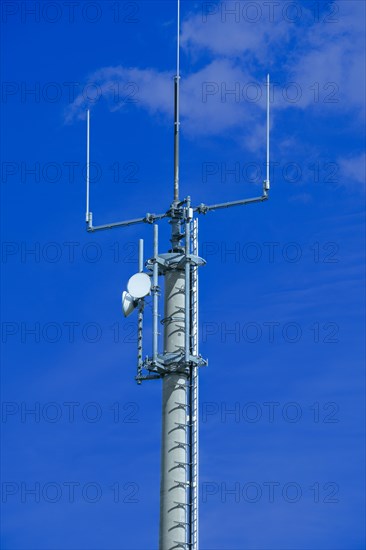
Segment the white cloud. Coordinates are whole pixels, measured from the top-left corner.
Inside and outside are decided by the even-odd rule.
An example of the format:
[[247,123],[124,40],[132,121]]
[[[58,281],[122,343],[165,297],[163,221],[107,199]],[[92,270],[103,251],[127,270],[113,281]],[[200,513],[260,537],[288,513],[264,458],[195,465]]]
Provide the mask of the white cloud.
[[[331,23],[320,22],[309,27],[304,43],[307,49],[298,52],[294,67],[289,66],[289,71],[293,70],[294,79],[304,86],[318,82],[320,86],[320,100],[324,107],[332,106],[331,95],[333,88],[337,106],[337,112],[346,112],[353,109],[362,109],[364,105],[365,89],[364,69],[365,55],[365,35],[364,31],[365,13],[365,3],[357,0],[348,0],[335,3],[339,8],[338,21]],[[301,104],[304,108],[315,99],[309,95]],[[332,88],[329,84],[334,82],[336,86]]]
[[[182,25],[182,45],[188,55],[203,56],[205,64],[187,74],[181,82],[181,100],[182,130],[195,135],[219,135],[235,128],[243,128],[242,136],[259,135],[263,124],[264,90],[263,81],[260,85],[257,78],[264,80],[267,66],[273,64],[274,81],[279,81],[274,96],[274,110],[316,107],[318,113],[336,116],[343,113],[354,112],[359,120],[363,108],[365,89],[363,76],[364,46],[364,32],[363,28],[365,5],[357,0],[342,1],[336,3],[340,8],[337,21],[332,23],[323,21],[315,22],[310,10],[302,5],[301,17],[298,23],[292,23],[285,19],[281,11],[270,21],[263,4],[254,3],[262,8],[262,16],[258,23],[249,22],[242,14],[237,22],[233,16],[222,17],[221,6],[232,4],[225,2],[217,4],[218,12],[204,20],[202,13],[193,13],[187,16]],[[172,115],[172,73],[162,72],[152,68],[143,69],[118,66],[102,68],[89,76],[89,81],[97,83],[111,110],[125,109],[124,91],[129,82],[136,86],[136,106],[143,108],[152,114]],[[67,110],[65,117],[67,122],[83,117],[87,102],[81,94]],[[258,86],[263,96],[257,101],[248,101]],[[293,98],[300,92],[295,102],[287,99],[283,87],[291,82],[297,83],[288,87],[288,95]],[[234,97],[229,91],[238,87],[239,97]],[[115,96],[116,85],[119,89],[119,101]],[[207,52],[211,52],[211,60],[207,61]],[[257,145],[255,138],[252,148]]]
[[248,54],[263,63],[267,63],[276,46],[281,43],[283,48],[287,44],[294,32],[293,26],[281,16],[271,15],[267,2],[254,2],[251,7],[243,3],[222,1],[215,6],[210,3],[203,3],[199,13],[190,15],[182,24],[182,45],[186,50],[196,53],[204,49],[215,55],[231,57],[235,56],[241,58]]
[[[86,107],[92,108],[100,100],[107,101],[111,110],[118,110],[124,108],[129,104],[136,103],[137,106],[142,106],[152,114],[169,112],[172,108],[172,96],[171,92],[172,74],[151,69],[127,68],[121,66],[105,67],[96,71],[88,77],[83,93],[79,94],[74,101],[67,109],[65,113],[65,120],[68,124],[76,118],[84,118]],[[92,83],[90,89],[95,91],[95,100],[90,101],[90,97],[88,83]]]
[[359,187],[361,191],[365,189],[366,167],[366,153],[362,153],[362,154],[338,159],[338,163],[343,181],[342,183],[347,186],[361,184]]
[[[241,82],[250,82],[251,76],[235,65],[228,59],[221,59],[208,64],[202,69],[187,76],[181,83],[181,116],[185,133],[199,135],[214,135],[222,133],[236,127],[241,127],[245,124],[252,124],[254,132],[256,128],[256,118],[259,112],[264,122],[264,114],[261,112],[265,105],[264,88],[258,85],[253,88],[254,96],[258,93],[259,102],[249,103],[243,99]],[[173,74],[159,72],[153,69],[146,69],[126,68],[120,66],[103,68],[88,76],[88,81],[96,84],[99,90],[98,97],[104,99],[108,104],[111,110],[125,109],[127,104],[124,98],[124,91],[129,83],[135,85],[136,93],[134,99],[137,107],[141,107],[153,114],[160,114],[172,117],[173,113]],[[84,118],[87,106],[93,108],[93,102],[88,101],[86,94],[80,94],[68,108],[65,115],[66,122],[70,122],[76,118]]]
[[[214,9],[209,2],[209,9],[215,13],[205,16],[201,13],[190,16],[182,26],[182,43],[187,51],[197,56],[206,51],[218,57],[234,59],[239,66],[246,66],[251,68],[252,73],[265,72],[272,67],[279,67],[286,73],[281,76],[279,85],[282,93],[275,92],[276,108],[307,107],[321,103],[323,110],[336,106],[337,112],[360,108],[364,105],[365,89],[364,73],[365,49],[365,3],[358,0],[342,0],[334,4],[334,14],[331,10],[332,4],[328,3],[318,20],[314,17],[313,6],[306,6],[295,3],[300,12],[286,12],[282,6],[277,7],[270,17],[269,2],[253,2],[259,15],[257,23],[247,18],[255,19],[255,11],[245,12],[245,3],[223,1]],[[289,88],[289,96],[297,98],[294,102],[288,100],[282,87],[291,82],[296,82],[299,92],[298,97],[294,86]],[[235,6],[241,6],[236,16],[225,12]],[[234,82],[234,75],[229,75],[229,82]],[[288,18],[294,18],[297,22],[291,23]]]

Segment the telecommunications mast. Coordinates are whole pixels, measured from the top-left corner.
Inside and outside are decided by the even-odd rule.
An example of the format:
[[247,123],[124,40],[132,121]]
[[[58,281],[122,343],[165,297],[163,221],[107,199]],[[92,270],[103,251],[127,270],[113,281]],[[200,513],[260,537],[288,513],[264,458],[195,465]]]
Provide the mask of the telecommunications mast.
[[[261,196],[211,205],[201,204],[193,207],[190,196],[180,200],[179,191],[180,74],[180,0],[177,0],[178,9],[177,26],[177,71],[174,80],[174,187],[173,200],[166,212],[159,214],[147,214],[143,217],[101,225],[94,226],[90,203],[89,169],[90,165],[90,110],[87,111],[86,222],[88,232],[93,232],[144,223],[153,225],[154,244],[152,257],[144,262],[143,240],[139,240],[139,253],[138,272],[130,278],[126,290],[122,295],[122,309],[126,318],[137,308],[138,322],[137,369],[136,380],[139,385],[146,380],[162,379],[162,424],[159,550],[199,550],[198,477],[199,467],[198,428],[198,368],[208,363],[199,355],[198,342],[198,268],[206,263],[198,254],[198,223],[197,214],[204,214],[216,210],[266,201],[270,187],[269,135],[269,99],[270,83],[268,74],[266,84],[267,90],[266,175]],[[143,334],[145,297],[152,294],[152,342],[150,355],[143,359]],[[171,246],[168,252],[160,253],[158,237],[158,222],[166,218],[171,226]],[[164,314],[161,322],[164,334],[162,350],[159,346],[159,302],[162,287],[164,295]]]

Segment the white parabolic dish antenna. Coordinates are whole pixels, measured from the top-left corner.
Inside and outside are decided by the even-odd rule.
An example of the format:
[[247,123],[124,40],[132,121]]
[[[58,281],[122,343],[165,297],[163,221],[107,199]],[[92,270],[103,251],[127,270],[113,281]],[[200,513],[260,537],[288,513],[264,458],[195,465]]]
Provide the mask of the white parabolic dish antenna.
[[145,273],[137,273],[130,278],[128,282],[127,287],[128,292],[133,298],[138,299],[143,298],[149,294],[151,290],[151,280],[149,276]]
[[132,312],[135,309],[136,305],[133,297],[128,293],[124,291],[122,294],[122,309],[125,317],[128,317]]

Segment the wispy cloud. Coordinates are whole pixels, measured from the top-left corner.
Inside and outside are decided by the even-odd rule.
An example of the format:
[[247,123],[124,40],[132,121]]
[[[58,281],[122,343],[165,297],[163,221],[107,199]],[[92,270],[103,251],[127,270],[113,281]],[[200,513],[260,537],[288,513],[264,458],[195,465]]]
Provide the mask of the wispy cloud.
[[190,53],[196,54],[206,51],[216,56],[235,57],[242,61],[246,55],[265,65],[278,53],[278,48],[284,50],[295,33],[295,27],[281,16],[272,16],[269,12],[265,2],[256,2],[254,6],[261,15],[257,17],[238,3],[230,3],[223,1],[214,6],[210,3],[202,6],[200,12],[192,14],[184,20],[182,27],[182,45]]
[[[353,110],[364,109],[365,85],[364,71],[365,51],[365,35],[364,31],[365,13],[365,3],[353,0],[336,3],[339,10],[338,19],[332,23],[327,24],[320,22],[309,27],[303,40],[303,46],[295,55],[295,67],[289,66],[289,70],[293,70],[293,74],[296,81],[304,86],[318,82],[322,88],[323,95],[318,99],[323,103],[324,108],[337,102],[337,111],[346,112]],[[313,98],[307,96],[309,101],[302,100],[302,106],[306,107]],[[330,83],[334,83],[333,88]]]
[[345,157],[338,159],[338,163],[343,180],[344,185],[352,185],[358,184],[359,189],[363,191],[365,190],[366,178],[366,152],[358,155],[353,156]]
[[[262,110],[264,106],[264,95],[262,94],[259,101],[250,109],[240,101],[240,94],[238,85],[235,93],[231,93],[230,81],[237,82],[250,81],[251,76],[235,65],[228,59],[221,59],[213,61],[200,70],[189,75],[181,82],[181,116],[184,121],[184,129],[188,134],[201,135],[216,135],[236,127],[240,127],[249,122],[253,125],[254,135],[257,131],[265,134],[261,130],[261,126],[257,127],[256,118],[259,112],[263,119]],[[173,73],[162,72],[152,69],[125,68],[121,66],[100,68],[88,77],[88,82],[92,83],[98,90],[98,101],[105,100],[112,111],[121,110],[132,104],[144,109],[151,114],[159,114],[172,117],[173,111]],[[87,107],[92,108],[97,102],[91,102],[84,92],[78,96],[65,112],[65,122],[69,123],[76,119],[81,119],[85,117],[85,111]]]
[[125,108],[129,104],[135,104],[144,108],[153,114],[169,112],[172,108],[172,102],[169,83],[172,78],[172,74],[151,69],[127,68],[120,66],[102,67],[87,77],[86,90],[90,82],[96,90],[96,100],[90,100],[90,96],[84,92],[78,95],[65,111],[65,122],[70,123],[76,119],[85,118],[85,108],[91,108],[102,99],[107,102],[111,110],[117,110]]
[[[302,15],[298,22],[292,23],[282,16],[262,17],[257,24],[244,18],[222,17],[221,7],[225,2],[216,4],[217,12],[205,18],[202,12],[188,14],[182,25],[182,45],[189,58],[194,59],[191,72],[182,79],[181,88],[182,92],[181,105],[184,132],[196,135],[219,135],[237,127],[250,129],[253,135],[262,134],[264,99],[264,75],[271,66],[277,85],[273,96],[277,112],[284,109],[307,109],[312,105],[321,106],[320,112],[333,116],[353,112],[355,120],[359,120],[365,92],[365,84],[362,78],[364,55],[364,32],[363,27],[365,7],[363,2],[349,0],[336,3],[341,8],[336,21],[315,20],[311,8],[301,5]],[[100,96],[106,100],[111,110],[124,109],[130,102],[154,115],[172,116],[172,72],[163,72],[153,68],[132,68],[118,66],[100,68],[86,79],[98,85]],[[84,94],[80,94],[65,112],[65,119],[68,123],[83,117],[88,101]],[[253,137],[252,149],[259,141]],[[290,83],[296,83],[287,89],[282,89]],[[262,14],[266,13],[263,3]]]

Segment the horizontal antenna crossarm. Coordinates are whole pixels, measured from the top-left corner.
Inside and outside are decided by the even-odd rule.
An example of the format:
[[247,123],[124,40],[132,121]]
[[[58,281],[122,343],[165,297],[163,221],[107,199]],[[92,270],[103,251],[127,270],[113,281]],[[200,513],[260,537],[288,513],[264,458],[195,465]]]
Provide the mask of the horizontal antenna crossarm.
[[168,217],[168,212],[163,214],[157,214],[159,215],[151,214],[146,214],[146,216],[142,218],[138,218],[134,219],[117,222],[96,226],[89,225],[86,229],[90,232],[92,232],[111,229],[119,227],[124,227],[138,224],[143,223],[147,223],[151,224],[158,220]]
[[210,211],[214,211],[215,210],[228,208],[236,206],[240,206],[253,203],[262,202],[269,199],[267,195],[261,195],[263,196],[246,199],[211,205],[202,204],[194,208],[194,211],[199,213],[204,214]]

